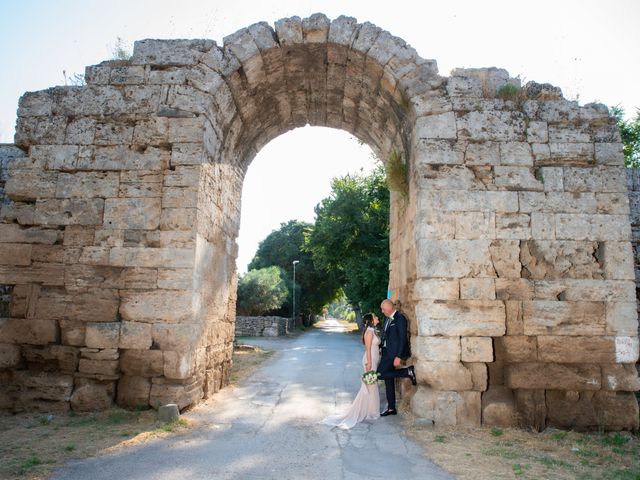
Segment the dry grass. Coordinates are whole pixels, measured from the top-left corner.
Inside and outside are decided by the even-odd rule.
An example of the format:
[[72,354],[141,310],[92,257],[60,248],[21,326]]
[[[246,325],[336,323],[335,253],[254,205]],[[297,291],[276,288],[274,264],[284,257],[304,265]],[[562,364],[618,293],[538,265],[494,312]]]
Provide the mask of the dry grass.
[[19,478],[34,479],[46,478],[53,468],[60,466],[66,460],[93,456],[119,448],[136,444],[160,436],[166,436],[173,432],[185,431],[189,424],[184,418],[168,424],[157,422],[155,410],[139,411],[129,411],[117,408],[101,412],[77,414],[73,412],[49,415],[45,414],[4,414],[0,416],[0,478],[7,479]]
[[422,429],[414,425],[410,416],[405,414],[405,425],[407,432],[424,446],[425,452],[434,462],[456,475],[462,480],[486,480],[519,478],[528,479],[607,479],[640,480],[640,437],[627,432],[617,433],[583,433],[552,430],[539,433],[516,429],[481,428],[471,429],[436,428]]
[[[147,441],[154,438],[183,433],[195,426],[196,422],[182,418],[170,423],[158,422],[155,410],[131,411],[118,408],[114,408],[106,411],[91,413],[29,414],[0,414],[0,479],[45,479],[56,468],[68,460],[94,456]],[[234,363],[231,372],[232,381],[236,382],[254,372],[263,361],[270,357],[273,352],[258,349],[254,351],[234,351]]]

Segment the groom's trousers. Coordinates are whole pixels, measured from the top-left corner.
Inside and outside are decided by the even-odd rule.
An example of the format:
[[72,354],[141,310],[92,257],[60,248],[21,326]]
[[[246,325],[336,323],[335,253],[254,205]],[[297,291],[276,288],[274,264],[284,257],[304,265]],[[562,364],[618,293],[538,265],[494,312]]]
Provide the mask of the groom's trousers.
[[395,380],[397,378],[410,377],[408,368],[402,368],[396,369],[393,365],[394,357],[387,354],[386,349],[383,347],[380,363],[377,370],[381,376],[385,383],[385,387],[387,402],[387,409],[396,409]]

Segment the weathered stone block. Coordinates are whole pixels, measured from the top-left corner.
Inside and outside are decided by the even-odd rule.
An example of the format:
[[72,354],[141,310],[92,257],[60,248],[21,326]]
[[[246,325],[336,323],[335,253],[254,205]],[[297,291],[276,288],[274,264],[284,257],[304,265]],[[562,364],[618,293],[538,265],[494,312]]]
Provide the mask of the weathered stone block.
[[103,218],[104,200],[100,198],[86,199],[74,199],[43,199],[37,200],[34,218],[34,223],[42,225],[98,225],[102,224]]
[[494,361],[493,340],[491,337],[461,337],[461,358],[463,362],[490,362]]
[[548,424],[558,428],[591,429],[606,427],[613,429],[638,429],[638,403],[633,394],[626,392],[611,392],[569,391],[553,390],[546,392],[546,399],[548,414]]
[[80,373],[93,374],[109,376],[115,376],[118,372],[118,360],[96,360],[81,358],[79,362],[79,366],[78,369]]
[[513,363],[505,366],[505,385],[510,388],[519,389],[551,389],[574,390],[601,390],[601,371],[599,366],[595,364],[568,364],[546,363]]
[[118,381],[117,396],[117,404],[124,407],[147,407],[149,404],[149,394],[151,387],[151,381],[147,378],[138,376],[122,375]]
[[32,244],[22,244],[0,243],[0,265],[21,265],[26,266],[31,264],[32,250]]
[[638,376],[638,371],[635,364],[631,363],[630,364],[615,363],[611,364],[602,364],[602,382],[603,390],[620,391],[636,391],[640,390],[640,379]]
[[444,113],[420,117],[416,120],[416,138],[427,139],[456,139],[457,135],[455,114],[452,111]]
[[193,324],[163,324],[159,323],[152,326],[152,336],[153,340],[161,350],[166,350],[182,352],[188,351],[196,347],[200,336],[200,326]]
[[192,292],[183,290],[169,291],[165,290],[145,291],[126,290],[121,292],[121,301],[119,311],[124,320],[152,323],[166,322],[173,323],[185,322],[193,319],[194,312],[193,297]]
[[484,426],[505,427],[511,427],[515,426],[517,422],[513,392],[509,389],[501,386],[492,386],[487,391],[482,394],[482,422]]
[[459,362],[461,358],[461,346],[459,337],[436,337],[414,336],[411,341],[412,355],[421,360],[437,362]]
[[71,407],[75,411],[88,411],[105,410],[109,408],[113,405],[113,394],[109,391],[113,389],[99,382],[92,382],[75,388],[70,398]]
[[155,248],[133,247],[113,247],[110,252],[110,264],[116,266],[139,267],[145,267],[186,268],[192,267],[194,260],[194,248]]
[[131,350],[123,350],[120,357],[120,370],[126,375],[142,377],[151,377],[163,375],[163,352],[160,350],[141,350],[133,349]]
[[449,336],[500,336],[505,334],[505,310],[504,303],[500,301],[461,300],[444,302],[422,301],[416,307],[416,312],[419,335],[426,336],[440,335]]
[[111,198],[105,200],[104,225],[109,228],[122,229],[133,229],[152,230],[157,229],[160,223],[161,203],[161,198]]
[[139,349],[141,350],[150,348],[152,344],[151,331],[151,325],[147,323],[122,321],[121,324],[118,348],[127,349]]
[[606,334],[611,335],[633,336],[638,334],[638,314],[636,302],[612,302],[605,304],[606,312]]
[[449,392],[434,390],[424,386],[419,386],[411,401],[411,407],[413,412],[419,417],[431,419],[435,425],[449,426],[462,425],[479,426],[481,421],[481,396],[480,392]]
[[18,345],[6,343],[0,343],[0,369],[10,368],[14,368],[18,366],[21,360],[20,349]]
[[496,339],[496,356],[507,363],[516,362],[534,362],[538,361],[537,346],[537,337],[526,336],[509,334],[509,335],[502,337]]
[[164,364],[164,368],[163,370],[165,378],[172,379],[185,379],[190,377],[195,374],[195,360],[191,352],[185,353],[170,351],[164,351],[163,354]]
[[59,335],[58,326],[56,320],[29,319],[12,318],[0,318],[0,337],[3,342],[18,344],[43,345],[57,342]]
[[543,301],[523,301],[523,309],[524,331],[525,335],[571,335],[575,336],[594,335],[604,335],[606,325],[604,304],[600,302],[581,302]]
[[120,336],[120,322],[104,322],[102,323],[87,323],[86,327],[85,340],[86,346],[90,348],[118,348]]
[[578,336],[572,337],[538,336],[538,359],[542,362],[571,363],[585,363],[589,362],[604,363],[632,363],[638,359],[638,337],[590,337]]
[[442,240],[420,239],[417,246],[418,256],[417,273],[419,277],[463,277],[494,276],[495,274],[489,251],[491,240]]
[[495,280],[491,278],[464,278],[460,280],[460,299],[465,300],[496,300],[496,295]]
[[62,198],[80,197],[85,198],[100,197],[104,198],[109,197],[114,197],[118,196],[119,176],[117,172],[78,172],[76,173],[60,173],[58,177],[55,193],[55,197]]
[[547,409],[545,399],[545,391],[537,389],[519,389],[514,391],[514,396],[517,419],[519,426],[524,427],[532,427],[538,431],[544,430],[546,426]]

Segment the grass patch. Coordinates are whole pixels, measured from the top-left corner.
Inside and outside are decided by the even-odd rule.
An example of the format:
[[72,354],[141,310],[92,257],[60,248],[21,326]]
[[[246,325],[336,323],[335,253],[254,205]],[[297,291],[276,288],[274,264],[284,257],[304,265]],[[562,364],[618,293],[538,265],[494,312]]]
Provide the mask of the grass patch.
[[445,443],[446,441],[446,437],[443,435],[436,435],[434,439],[435,442],[441,443]]
[[504,432],[503,431],[503,430],[499,428],[493,427],[490,431],[491,435],[495,437],[502,436]]
[[401,194],[405,197],[408,195],[407,166],[402,157],[402,154],[396,150],[393,150],[390,154],[388,159],[385,163],[386,179],[389,190],[397,192]]
[[163,425],[156,430],[156,432],[173,432],[182,427],[188,426],[188,420],[181,418],[179,418],[174,420]]

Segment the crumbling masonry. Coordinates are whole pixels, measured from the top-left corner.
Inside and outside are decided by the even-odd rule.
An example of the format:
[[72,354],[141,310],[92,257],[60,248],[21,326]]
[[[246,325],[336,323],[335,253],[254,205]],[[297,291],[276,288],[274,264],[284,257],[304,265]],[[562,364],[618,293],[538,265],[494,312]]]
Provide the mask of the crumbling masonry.
[[183,409],[225,386],[231,357],[235,314],[235,262],[243,177],[254,156],[268,142],[286,131],[309,124],[343,129],[367,143],[382,160],[401,159],[408,166],[407,190],[392,193],[390,289],[410,318],[419,387],[405,389],[413,411],[440,424],[637,428],[638,332],[628,189],[619,134],[605,106],[566,101],[557,87],[532,83],[523,86],[500,69],[461,69],[440,77],[435,61],[423,59],[402,40],[373,25],[342,16],[331,21],[319,13],[303,20],[296,17],[252,25],[227,37],[222,47],[210,40],[145,40],[136,42],[130,61],[111,61],[86,68],[86,86],[54,88],[25,94],[20,100],[15,144],[0,147],[5,195],[0,221],[0,385],[1,408],[63,410],[176,403]]

